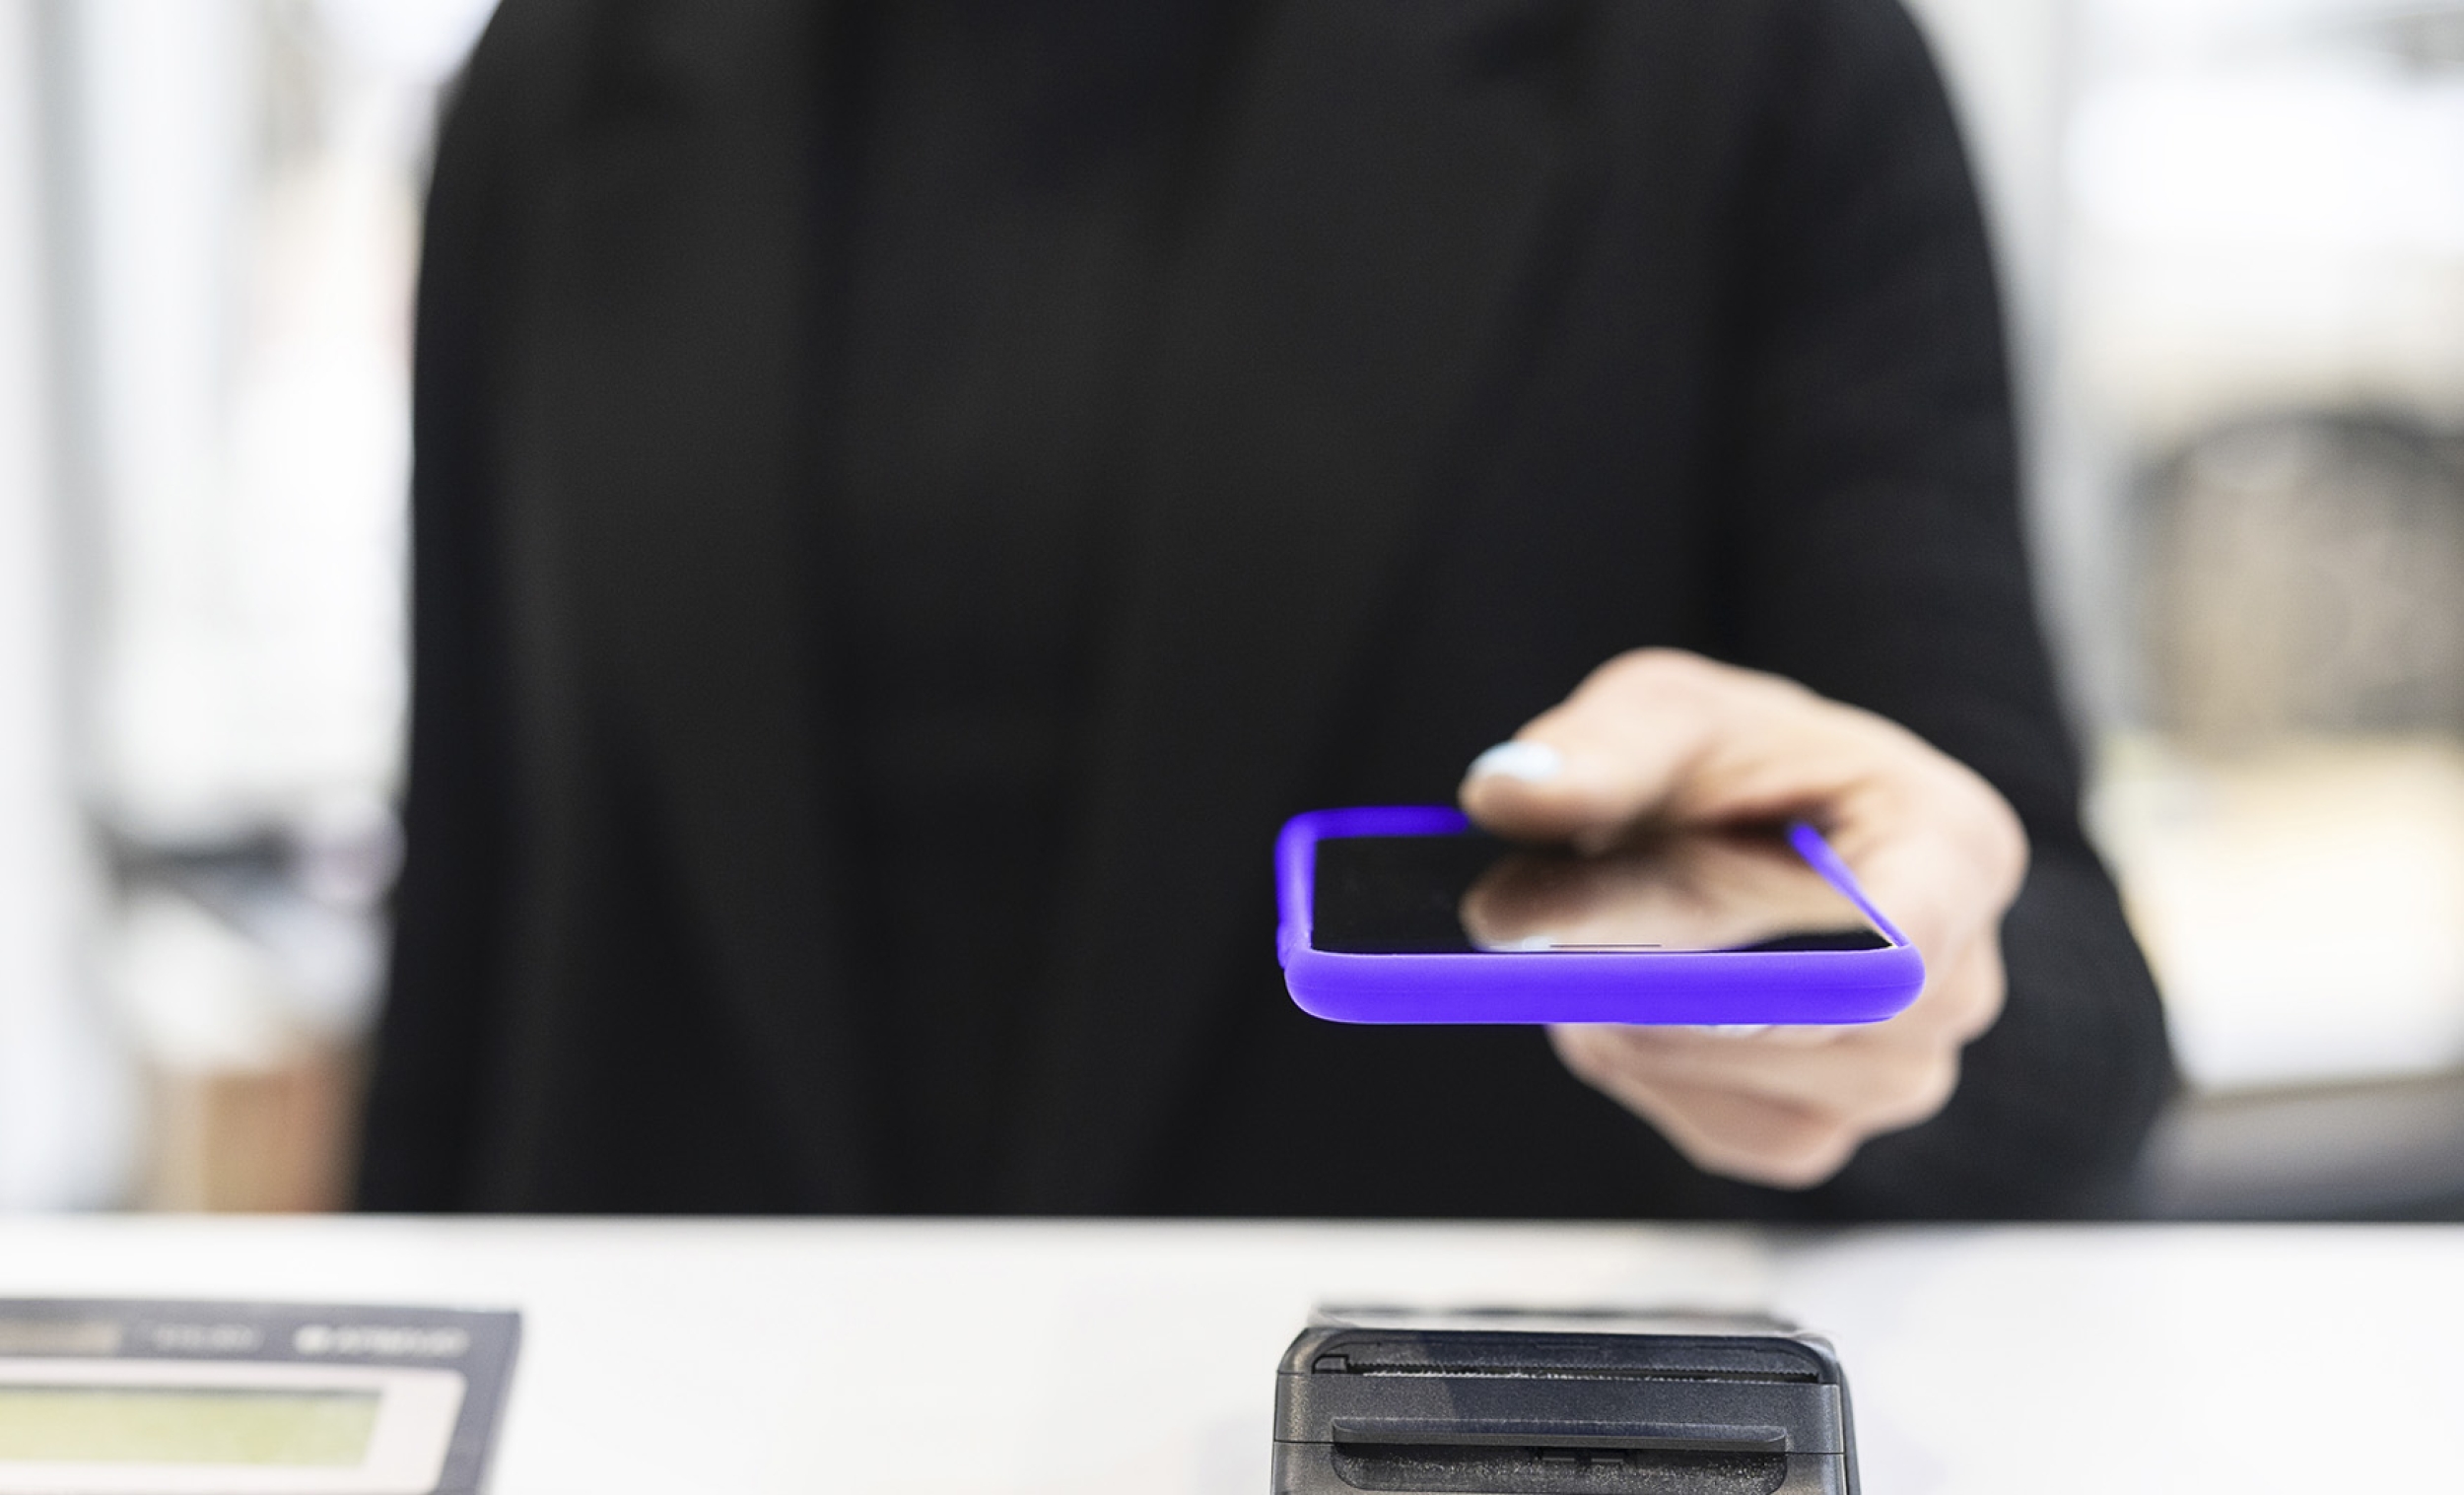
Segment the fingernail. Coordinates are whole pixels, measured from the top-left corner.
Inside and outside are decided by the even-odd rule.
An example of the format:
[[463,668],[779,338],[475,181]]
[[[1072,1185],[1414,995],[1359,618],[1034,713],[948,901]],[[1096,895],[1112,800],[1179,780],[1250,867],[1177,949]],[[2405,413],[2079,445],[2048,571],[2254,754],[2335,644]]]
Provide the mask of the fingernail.
[[1470,777],[1499,776],[1531,783],[1542,783],[1554,779],[1563,769],[1563,755],[1551,745],[1534,741],[1509,741],[1489,748],[1474,759],[1470,769]]
[[1765,1024],[1745,1023],[1738,1024],[1707,1025],[1701,1031],[1707,1034],[1724,1038],[1750,1038],[1769,1032],[1771,1025]]
[[1557,941],[1554,935],[1543,933],[1520,936],[1510,940],[1482,944],[1481,948],[1490,952],[1507,953],[1548,952],[1556,948]]

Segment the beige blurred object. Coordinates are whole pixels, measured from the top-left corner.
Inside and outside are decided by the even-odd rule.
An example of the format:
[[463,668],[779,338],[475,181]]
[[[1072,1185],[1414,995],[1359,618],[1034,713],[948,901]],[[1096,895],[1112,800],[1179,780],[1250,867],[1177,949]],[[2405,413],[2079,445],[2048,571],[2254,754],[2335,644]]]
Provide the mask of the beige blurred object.
[[2464,746],[2448,736],[2291,739],[2232,755],[2200,755],[2143,733],[2108,740],[2090,812],[2101,842],[2114,862],[2135,926],[2165,992],[2169,1022],[2184,1070],[2199,1088],[2215,1092],[2439,1071],[2464,1064]]
[[350,1189],[350,1155],[362,1066],[358,1053],[337,1045],[305,1045],[268,1068],[248,1070],[187,1070],[158,1065],[149,1077],[149,1153],[142,1206],[158,1210],[228,1212],[321,1212],[347,1208]]
[[333,1021],[304,996],[299,969],[181,891],[160,886],[138,889],[126,900],[115,934],[112,979],[121,1014],[142,1058],[148,1093],[144,1182],[138,1203],[147,1208],[227,1211],[333,1210],[347,1205],[361,1066],[356,1029]]

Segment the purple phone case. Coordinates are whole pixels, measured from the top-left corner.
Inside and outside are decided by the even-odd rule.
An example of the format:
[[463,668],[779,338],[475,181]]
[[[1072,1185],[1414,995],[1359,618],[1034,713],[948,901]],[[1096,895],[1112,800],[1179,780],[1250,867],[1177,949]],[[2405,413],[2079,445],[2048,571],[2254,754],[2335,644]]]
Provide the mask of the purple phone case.
[[1810,825],[1791,825],[1788,838],[1805,860],[1858,907],[1892,943],[1885,948],[1840,951],[1520,952],[1366,954],[1323,951],[1311,946],[1316,847],[1321,838],[1448,835],[1471,829],[1466,816],[1451,807],[1416,806],[1333,809],[1301,814],[1286,824],[1277,841],[1278,955],[1294,1002],[1312,1015],[1338,1022],[1438,1024],[1585,1022],[1644,1025],[1846,1024],[1881,1021],[1906,1008],[1924,985],[1921,955],[1866,896],[1844,864]]

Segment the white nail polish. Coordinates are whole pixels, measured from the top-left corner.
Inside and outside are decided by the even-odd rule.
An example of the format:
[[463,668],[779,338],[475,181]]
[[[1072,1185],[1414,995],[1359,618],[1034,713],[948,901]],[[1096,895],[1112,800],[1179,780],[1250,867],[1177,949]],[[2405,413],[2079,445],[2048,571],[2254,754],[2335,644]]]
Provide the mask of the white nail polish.
[[1472,777],[1499,776],[1531,783],[1545,782],[1555,778],[1563,768],[1563,755],[1549,744],[1532,741],[1509,741],[1489,748],[1472,761],[1470,771]]

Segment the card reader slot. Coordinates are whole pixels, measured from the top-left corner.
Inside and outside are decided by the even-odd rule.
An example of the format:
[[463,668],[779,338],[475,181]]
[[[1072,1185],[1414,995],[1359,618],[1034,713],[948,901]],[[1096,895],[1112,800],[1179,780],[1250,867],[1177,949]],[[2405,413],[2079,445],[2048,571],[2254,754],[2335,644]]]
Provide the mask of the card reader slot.
[[1641,1446],[1758,1450],[1769,1436],[1781,1438],[1789,1454],[1834,1454],[1845,1447],[1845,1409],[1838,1388],[1763,1382],[1672,1381],[1409,1376],[1299,1375],[1278,1400],[1278,1437],[1290,1442],[1464,1443],[1493,1437],[1556,1444],[1555,1432]]
[[1819,1378],[1811,1372],[1662,1369],[1657,1368],[1553,1366],[1542,1368],[1475,1362],[1434,1362],[1426,1364],[1392,1364],[1360,1363],[1348,1354],[1331,1353],[1318,1356],[1310,1367],[1313,1373],[1371,1376],[1485,1377],[1503,1379],[1657,1381],[1731,1384],[1819,1384]]
[[1352,1329],[1329,1335],[1312,1359],[1311,1370],[1358,1375],[1578,1375],[1816,1383],[1824,1379],[1824,1367],[1815,1356],[1786,1341],[1667,1335],[1451,1332],[1442,1334],[1408,1334]]
[[1789,1458],[1783,1453],[1574,1445],[1561,1441],[1522,1445],[1337,1442],[1331,1450],[1333,1470],[1346,1484],[1357,1490],[1429,1492],[1433,1495],[1773,1495],[1789,1480]]
[[1638,1449],[1706,1452],[1788,1452],[1788,1430],[1777,1426],[1717,1423],[1556,1421],[1541,1423],[1455,1419],[1443,1420],[1337,1417],[1332,1424],[1332,1440],[1335,1445],[1437,1446],[1515,1446],[1538,1444],[1594,1450]]

